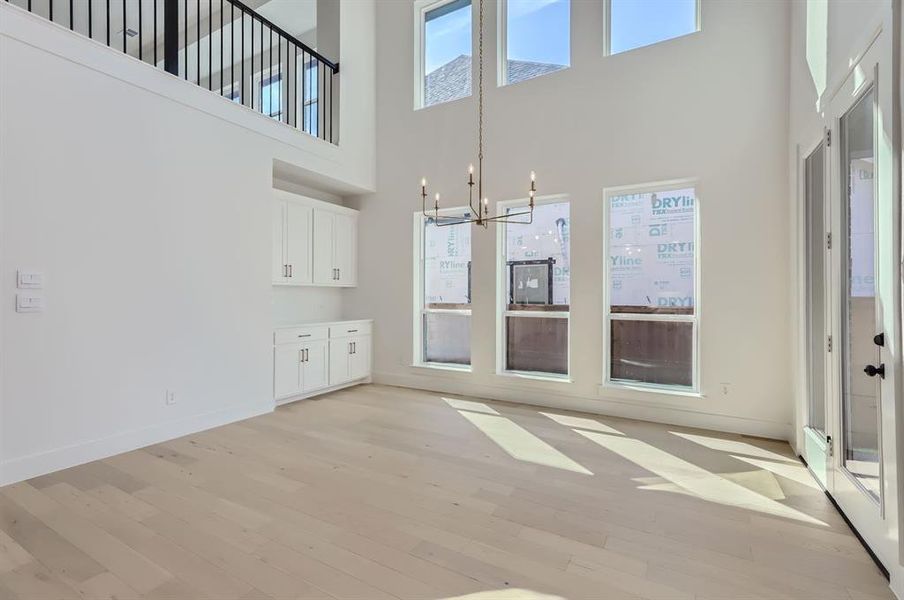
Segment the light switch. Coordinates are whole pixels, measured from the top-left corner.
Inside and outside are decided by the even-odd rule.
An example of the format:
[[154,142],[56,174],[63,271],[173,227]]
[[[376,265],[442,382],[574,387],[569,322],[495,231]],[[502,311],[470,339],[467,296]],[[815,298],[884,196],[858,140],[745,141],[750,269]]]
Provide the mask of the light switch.
[[21,292],[16,294],[16,311],[21,313],[30,312],[43,312],[44,308],[44,297],[33,293],[23,293]]
[[17,273],[17,285],[19,289],[39,289],[43,288],[44,276],[42,272],[23,270],[19,270]]

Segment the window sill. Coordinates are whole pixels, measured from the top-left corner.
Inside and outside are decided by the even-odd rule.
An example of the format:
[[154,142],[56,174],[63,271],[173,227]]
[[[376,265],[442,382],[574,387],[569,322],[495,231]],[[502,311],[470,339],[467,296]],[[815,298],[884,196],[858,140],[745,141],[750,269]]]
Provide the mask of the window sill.
[[436,363],[416,363],[408,365],[413,368],[447,371],[466,373],[471,373],[473,369],[469,366],[465,366],[452,364]]
[[573,383],[573,380],[567,375],[533,373],[514,371],[500,371],[495,374],[501,377],[505,377],[521,379],[559,383]]
[[610,395],[614,392],[625,392],[632,395],[637,394],[653,394],[663,396],[669,396],[682,398],[705,398],[704,394],[697,390],[680,388],[653,384],[639,384],[612,382],[608,382],[598,386],[598,395],[603,396]]

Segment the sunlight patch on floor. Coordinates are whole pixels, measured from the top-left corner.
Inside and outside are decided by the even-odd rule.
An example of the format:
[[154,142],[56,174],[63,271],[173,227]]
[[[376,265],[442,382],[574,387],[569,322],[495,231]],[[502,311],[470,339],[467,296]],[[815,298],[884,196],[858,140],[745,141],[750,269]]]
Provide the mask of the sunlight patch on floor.
[[628,438],[576,430],[579,434],[703,500],[750,510],[812,524],[827,526],[825,523],[797,510],[770,499],[724,477],[710,472],[642,441]]
[[517,424],[505,417],[465,411],[458,412],[507,453],[515,459],[543,466],[551,467],[589,475],[593,473],[555,448]]
[[674,431],[669,431],[672,434],[710,449],[735,454],[740,454],[760,458],[797,464],[799,463],[794,459],[748,443],[741,441]]
[[442,397],[443,401],[453,408],[463,410],[487,414],[494,415],[500,414],[494,409],[488,405],[480,402]]
[[821,490],[820,486],[808,470],[801,464],[793,464],[782,462],[778,463],[773,461],[763,460],[742,456],[737,456],[733,455],[732,458],[749,464],[768,471],[776,475],[793,481],[815,490]]
[[569,415],[562,415],[553,413],[541,412],[541,414],[554,421],[564,426],[617,435],[623,435],[619,431],[594,419]]

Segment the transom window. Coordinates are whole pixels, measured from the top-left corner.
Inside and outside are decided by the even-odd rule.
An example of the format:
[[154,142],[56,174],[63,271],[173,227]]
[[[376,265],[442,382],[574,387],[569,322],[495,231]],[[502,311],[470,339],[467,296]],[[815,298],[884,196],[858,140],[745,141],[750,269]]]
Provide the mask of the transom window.
[[700,0],[607,0],[607,54],[616,54],[686,35],[700,30]]
[[[536,374],[567,379],[569,371],[570,238],[570,204],[566,197],[554,197],[537,203],[531,224],[506,223],[501,230],[501,259],[499,270],[503,295],[500,299],[500,344],[498,371],[513,373]],[[500,208],[507,213],[524,211],[526,201],[500,203]]]
[[472,92],[472,9],[470,0],[443,0],[437,1],[421,0],[415,3],[416,90],[415,107],[421,108],[470,96]]
[[567,68],[570,64],[570,0],[499,0],[499,24],[498,31],[502,62],[499,67],[500,85],[515,83]]
[[605,274],[606,315],[604,337],[608,349],[605,370],[607,383],[636,384],[697,390],[697,349],[698,311],[697,306],[698,223],[696,191],[692,182],[683,181],[607,191],[605,195],[607,223],[607,256]]
[[470,214],[467,209],[452,209],[442,212],[439,226],[433,217],[425,217],[420,212],[415,215],[416,238],[420,260],[417,265],[418,299],[415,344],[415,363],[428,364],[461,368],[470,366],[471,274],[471,225],[467,223],[445,225],[450,218],[459,217],[467,218]]

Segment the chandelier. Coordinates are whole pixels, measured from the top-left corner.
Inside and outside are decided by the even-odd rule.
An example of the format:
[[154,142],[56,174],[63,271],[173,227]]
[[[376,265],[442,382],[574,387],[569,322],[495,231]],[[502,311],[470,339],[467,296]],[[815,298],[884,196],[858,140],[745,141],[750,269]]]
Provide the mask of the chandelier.
[[[468,182],[469,204],[470,212],[468,217],[447,216],[440,215],[440,193],[435,194],[432,215],[427,208],[427,182],[425,177],[421,181],[422,211],[425,217],[431,218],[438,227],[470,223],[486,228],[490,222],[532,224],[535,203],[534,199],[536,191],[534,170],[530,172],[530,181],[528,209],[490,216],[487,197],[483,195],[483,179],[482,175],[483,159],[483,62],[484,0],[479,1],[479,33],[478,56],[479,60],[478,95],[478,128],[477,181],[474,180],[474,166],[469,164]],[[476,184],[477,190],[477,206],[474,205],[474,188]],[[518,221],[518,217],[529,217]]]

